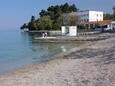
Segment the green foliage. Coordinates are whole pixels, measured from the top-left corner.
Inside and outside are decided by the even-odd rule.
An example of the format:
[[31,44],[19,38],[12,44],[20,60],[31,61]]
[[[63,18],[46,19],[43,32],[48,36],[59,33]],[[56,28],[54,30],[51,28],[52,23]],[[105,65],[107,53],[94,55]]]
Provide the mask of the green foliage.
[[61,7],[63,12],[65,13],[69,13],[70,12],[70,8],[68,3],[66,3],[62,6]]
[[113,8],[113,14],[104,14],[104,20],[114,20],[115,22],[115,6],[113,6],[112,10]]
[[112,20],[113,19],[113,15],[111,14],[104,14],[104,18],[103,16],[104,20]]
[[47,7],[49,8],[46,10],[41,10],[40,14],[39,12],[40,18],[36,20],[34,16],[32,16],[31,21],[28,23],[27,28],[30,30],[44,30],[44,29],[48,30],[52,29],[55,30],[59,30],[62,24],[62,15],[65,13],[75,12],[78,11],[78,10],[74,4],[72,5],[68,5],[70,4],[66,3],[63,5],[59,5]]
[[39,28],[42,30],[48,30],[52,29],[52,21],[50,17],[51,16],[42,16],[39,21]]
[[115,22],[115,6],[113,6],[113,19]]
[[59,17],[53,24],[53,30],[60,30],[62,23],[62,17]]
[[115,6],[113,6],[113,14],[115,14]]
[[77,12],[78,10],[75,5],[76,4],[70,5],[67,3],[65,3],[65,4],[61,6],[61,8],[64,13]]
[[86,26],[84,25],[78,25],[78,28],[81,29],[86,29]]
[[48,15],[48,14],[45,10],[41,10],[40,14],[39,12],[40,17]]
[[95,27],[101,26],[100,25],[98,21],[95,25]]
[[20,29],[24,29],[28,28],[25,22],[20,28]]
[[37,30],[37,23],[34,16],[33,17],[32,15],[31,20],[28,24],[28,29],[31,30]]
[[70,6],[70,10],[74,12],[77,12],[79,9],[76,8],[75,4],[74,4]]

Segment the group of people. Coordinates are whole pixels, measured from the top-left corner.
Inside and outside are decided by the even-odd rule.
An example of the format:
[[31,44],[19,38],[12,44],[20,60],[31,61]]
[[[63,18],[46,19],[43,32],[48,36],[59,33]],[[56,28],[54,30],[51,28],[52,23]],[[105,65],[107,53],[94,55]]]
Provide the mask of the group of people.
[[42,38],[47,37],[47,32],[42,32],[42,37],[44,37]]

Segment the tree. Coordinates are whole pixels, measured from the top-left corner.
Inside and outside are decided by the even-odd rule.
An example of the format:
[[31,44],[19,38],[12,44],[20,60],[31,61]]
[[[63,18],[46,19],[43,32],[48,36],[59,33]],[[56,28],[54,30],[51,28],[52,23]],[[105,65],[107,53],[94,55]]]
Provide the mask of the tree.
[[40,14],[39,12],[40,17],[48,15],[47,11],[43,10],[41,10]]
[[34,16],[33,17],[32,15],[31,20],[28,24],[28,29],[31,30],[37,30],[37,25],[36,20]]
[[77,12],[78,10],[75,5],[76,4],[74,4],[70,6],[70,10],[74,12]]
[[104,20],[115,20],[115,6],[113,6],[112,10],[113,8],[113,14],[108,14],[110,13],[104,14]]
[[51,16],[42,16],[39,21],[39,28],[42,30],[51,30],[52,28],[52,21],[50,17]]
[[62,13],[60,7],[61,6],[55,5],[57,6],[52,6],[47,9],[47,12],[49,16],[50,16],[52,20],[56,20],[61,14]]
[[27,26],[25,22],[20,28],[21,29],[25,29],[29,27]]
[[74,26],[78,25],[79,21],[79,18],[77,14],[69,13],[71,14],[65,14],[67,15],[63,16],[63,24],[66,26]]
[[115,6],[113,6],[113,14],[115,14]]
[[99,27],[100,25],[100,23],[98,22],[96,22],[95,27]]
[[69,12],[70,8],[69,10],[69,4],[68,3],[64,3],[66,4],[62,5],[62,11],[65,13],[69,13],[70,11]]
[[115,6],[113,6],[113,20],[115,20]]
[[61,6],[56,5],[54,9],[55,17],[57,19],[61,16],[63,12],[62,11],[60,7]]
[[62,17],[59,17],[53,24],[53,30],[60,30],[60,29],[62,25]]
[[103,16],[104,20],[112,20],[113,19],[113,15],[111,14],[104,14],[104,18]]
[[86,26],[84,25],[78,25],[78,28],[81,29],[86,29]]

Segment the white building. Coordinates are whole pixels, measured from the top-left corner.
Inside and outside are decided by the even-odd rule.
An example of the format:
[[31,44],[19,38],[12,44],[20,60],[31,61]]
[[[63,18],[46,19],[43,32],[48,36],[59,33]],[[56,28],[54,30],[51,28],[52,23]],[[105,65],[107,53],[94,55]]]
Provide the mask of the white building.
[[86,22],[99,21],[103,21],[103,12],[99,11],[94,11],[84,10],[86,11],[81,11],[77,12],[77,14],[80,18],[81,23],[82,22]]
[[61,27],[62,35],[71,36],[77,36],[77,26],[63,26]]

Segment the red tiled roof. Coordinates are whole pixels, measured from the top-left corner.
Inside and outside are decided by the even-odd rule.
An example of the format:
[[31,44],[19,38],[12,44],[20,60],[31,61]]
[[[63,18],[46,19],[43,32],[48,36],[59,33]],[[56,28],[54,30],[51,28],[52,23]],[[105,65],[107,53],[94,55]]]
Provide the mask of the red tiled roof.
[[80,22],[80,24],[97,24],[98,23],[102,26],[110,24],[112,21],[110,20],[103,20],[105,21],[101,21],[91,22]]
[[105,20],[103,21],[99,21],[99,24],[102,26],[110,24],[112,21],[110,20]]
[[80,24],[96,24],[98,22],[80,22]]

